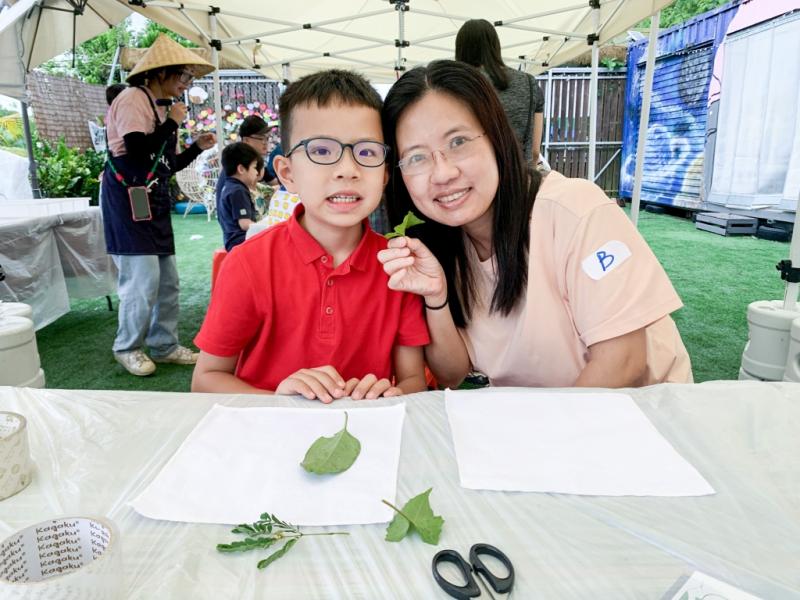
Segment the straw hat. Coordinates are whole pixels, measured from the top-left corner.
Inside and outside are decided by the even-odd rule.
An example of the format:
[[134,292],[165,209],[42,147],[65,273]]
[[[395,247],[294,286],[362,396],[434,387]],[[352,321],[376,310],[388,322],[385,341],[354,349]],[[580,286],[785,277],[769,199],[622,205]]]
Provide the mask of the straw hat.
[[136,64],[128,76],[127,81],[138,74],[165,67],[185,65],[193,71],[195,77],[200,77],[213,71],[215,67],[200,57],[190,49],[184,47],[162,33]]

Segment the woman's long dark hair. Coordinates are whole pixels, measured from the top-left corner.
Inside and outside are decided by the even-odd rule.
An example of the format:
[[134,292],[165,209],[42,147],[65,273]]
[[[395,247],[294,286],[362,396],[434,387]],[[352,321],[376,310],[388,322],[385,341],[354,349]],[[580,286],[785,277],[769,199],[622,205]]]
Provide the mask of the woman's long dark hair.
[[[385,141],[392,147],[394,156],[398,157],[396,126],[404,111],[430,92],[445,94],[466,106],[479,122],[492,146],[498,170],[499,182],[493,202],[492,247],[497,266],[497,282],[489,309],[508,315],[526,291],[530,226],[530,217],[540,180],[538,172],[527,168],[522,153],[495,91],[480,71],[462,62],[447,60],[440,60],[408,71],[391,88],[384,103],[382,118]],[[471,316],[471,308],[475,300],[474,277],[466,253],[461,227],[450,227],[426,218],[426,223],[414,230],[442,264],[447,280],[451,312],[457,326],[464,327]],[[387,191],[387,212],[392,225],[399,224],[410,209],[416,211],[398,167],[391,170]]]
[[499,90],[504,90],[508,88],[509,82],[509,77],[506,66],[502,59],[500,41],[494,26],[485,19],[473,19],[465,22],[458,31],[455,44],[455,59],[477,67],[483,67],[494,85]]

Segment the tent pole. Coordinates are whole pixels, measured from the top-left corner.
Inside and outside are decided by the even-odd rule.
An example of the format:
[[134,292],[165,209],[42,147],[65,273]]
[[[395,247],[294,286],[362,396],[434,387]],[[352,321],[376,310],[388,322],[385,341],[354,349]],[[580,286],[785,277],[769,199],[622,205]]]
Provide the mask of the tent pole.
[[[784,300],[783,308],[788,311],[797,312],[800,308],[797,303],[800,292],[800,283],[792,282],[787,281]],[[800,220],[796,219],[793,228],[793,232],[790,247],[789,257],[792,267],[796,268],[800,268]],[[799,193],[795,215],[800,215],[800,195]]]
[[216,7],[211,7],[209,14],[209,21],[211,37],[210,43],[212,50],[212,63],[214,67],[213,76],[214,106],[217,143],[218,152],[221,154],[224,145],[223,134],[224,136],[223,126],[220,79],[219,72],[219,53],[222,49],[217,30],[217,13],[220,9]]
[[32,136],[28,114],[28,108],[27,103],[20,101],[21,111],[25,139],[29,162],[29,173],[32,192],[34,198],[41,198],[41,192],[38,180],[37,171],[37,164],[34,156]]
[[409,10],[409,8],[406,0],[394,0],[395,8],[398,14],[398,39],[395,40],[395,45],[397,48],[397,57],[395,67],[396,78],[399,78],[401,72],[405,70],[405,67],[403,63],[403,48],[409,46],[409,41],[405,39],[405,25],[404,20],[405,12]]
[[118,44],[114,54],[106,86],[110,86],[113,82],[114,78],[114,74],[116,70],[119,65],[119,59],[122,45]]
[[596,162],[596,140],[597,118],[598,80],[599,55],[600,0],[594,0],[590,3],[592,7],[592,16],[594,33],[588,37],[591,48],[591,69],[589,99],[589,144],[587,177],[589,181],[595,182]]
[[644,162],[644,157],[649,120],[651,97],[659,30],[660,10],[651,17],[651,24],[645,73],[645,80],[642,87],[642,103],[637,143],[634,185],[632,197],[631,218],[635,226],[638,226],[638,219],[641,193]]

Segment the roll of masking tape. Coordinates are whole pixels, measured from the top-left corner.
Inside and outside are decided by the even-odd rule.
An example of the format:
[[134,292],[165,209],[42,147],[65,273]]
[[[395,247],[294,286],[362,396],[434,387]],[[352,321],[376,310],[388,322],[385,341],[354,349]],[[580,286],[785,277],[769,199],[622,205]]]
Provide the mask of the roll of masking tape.
[[24,489],[31,481],[32,462],[30,456],[27,435],[26,419],[21,415],[11,412],[0,412],[0,500],[10,497]]
[[45,521],[17,532],[0,543],[0,598],[10,600],[116,600],[123,597],[122,563],[118,531],[112,522],[98,517],[70,517]]

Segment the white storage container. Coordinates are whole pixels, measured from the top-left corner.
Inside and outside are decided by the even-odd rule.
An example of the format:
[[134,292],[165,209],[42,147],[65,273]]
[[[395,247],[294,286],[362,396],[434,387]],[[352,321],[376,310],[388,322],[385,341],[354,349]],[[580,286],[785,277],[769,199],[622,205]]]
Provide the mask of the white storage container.
[[751,377],[744,377],[740,375],[740,379],[751,378],[780,382],[783,378],[789,349],[790,331],[793,321],[800,316],[800,312],[785,310],[781,300],[751,302],[747,310],[747,317],[749,328],[749,339],[743,353],[741,367]]
[[[8,316],[0,319],[0,385],[39,387],[35,384],[40,381],[40,361],[37,348],[33,322],[28,318],[16,316]],[[43,372],[41,377],[43,385]]]

